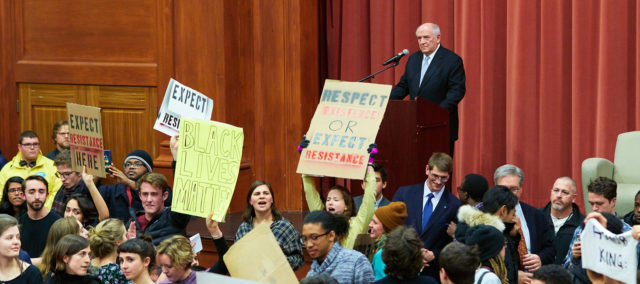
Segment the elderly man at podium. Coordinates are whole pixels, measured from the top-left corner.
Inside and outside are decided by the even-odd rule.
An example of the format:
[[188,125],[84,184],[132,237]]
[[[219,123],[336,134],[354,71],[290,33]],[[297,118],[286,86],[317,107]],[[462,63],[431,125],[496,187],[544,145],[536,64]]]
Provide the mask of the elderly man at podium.
[[462,58],[452,51],[441,46],[440,42],[441,36],[439,26],[433,23],[424,23],[417,28],[416,34],[420,50],[414,53],[409,57],[405,67],[405,72],[398,83],[392,90],[390,95],[391,99],[402,100],[409,94],[412,100],[419,97],[449,110],[450,130],[450,153],[453,154],[454,143],[458,138],[458,116],[457,105],[463,98],[466,92],[465,81],[465,73]]

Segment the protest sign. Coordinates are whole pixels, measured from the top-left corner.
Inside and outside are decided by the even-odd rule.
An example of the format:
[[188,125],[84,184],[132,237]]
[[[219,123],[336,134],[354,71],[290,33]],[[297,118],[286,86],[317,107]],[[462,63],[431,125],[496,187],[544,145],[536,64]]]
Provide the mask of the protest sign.
[[179,144],[174,181],[172,211],[206,218],[210,212],[214,211],[213,220],[223,221],[235,188],[242,154],[244,136],[241,128],[218,122],[206,121],[188,118],[183,118],[180,127]]
[[223,257],[230,274],[233,277],[265,283],[298,283],[297,279],[287,259],[272,232],[269,225],[263,223],[257,226],[233,245]]
[[374,142],[386,109],[388,102],[391,86],[378,84],[367,83],[345,82],[334,80],[326,80],[320,101],[306,135],[311,144],[301,153],[297,173],[355,179],[363,179],[365,174],[369,156],[367,150],[370,144]]
[[184,85],[172,78],[169,83],[165,93],[164,99],[159,111],[157,119],[154,125],[154,129],[171,136],[177,135],[179,131],[180,118],[185,117],[206,120],[210,120],[214,101],[203,94]]
[[204,284],[215,283],[238,284],[254,284],[259,282],[252,281],[234,278],[228,276],[215,273],[203,272],[196,272],[196,283],[200,284],[200,283]]
[[70,103],[67,103],[67,107],[69,127],[70,149],[72,168],[74,171],[83,172],[83,166],[86,166],[88,173],[99,177],[105,177],[105,165],[100,108]]
[[617,235],[610,232],[594,219],[590,219],[586,224],[584,229],[581,234],[581,251],[582,267],[626,283],[636,283],[637,255],[637,241],[631,235],[630,231]]

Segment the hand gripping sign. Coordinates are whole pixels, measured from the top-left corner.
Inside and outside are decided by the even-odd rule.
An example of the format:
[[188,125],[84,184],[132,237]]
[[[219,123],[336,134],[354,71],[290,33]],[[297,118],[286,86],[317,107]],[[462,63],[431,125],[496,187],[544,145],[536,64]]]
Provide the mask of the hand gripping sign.
[[367,150],[370,144],[374,143],[376,137],[388,103],[391,85],[386,85],[367,83],[345,82],[333,80],[326,80],[321,98],[306,136],[309,141],[309,146],[302,151],[297,169],[297,173],[355,179],[363,179],[368,162],[369,154]]
[[595,272],[603,274],[610,278],[629,283],[636,283],[637,257],[637,241],[631,235],[630,231],[617,235],[610,232],[594,219],[590,219],[586,224],[584,229],[581,234],[582,266],[585,269],[589,269]]

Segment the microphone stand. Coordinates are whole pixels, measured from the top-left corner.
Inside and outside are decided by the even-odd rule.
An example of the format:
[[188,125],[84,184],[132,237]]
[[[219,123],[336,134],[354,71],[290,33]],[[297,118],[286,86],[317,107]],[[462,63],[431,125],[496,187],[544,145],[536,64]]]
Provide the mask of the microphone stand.
[[369,79],[375,78],[376,75],[385,71],[398,65],[399,65],[399,59],[395,61],[393,61],[393,64],[391,64],[384,68],[378,71],[363,78],[359,80],[358,81],[358,82],[362,82]]

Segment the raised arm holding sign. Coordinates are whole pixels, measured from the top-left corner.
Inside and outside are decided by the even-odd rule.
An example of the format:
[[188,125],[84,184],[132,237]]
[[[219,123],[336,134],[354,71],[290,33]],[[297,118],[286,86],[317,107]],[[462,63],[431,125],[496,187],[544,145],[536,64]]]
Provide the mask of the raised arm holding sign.
[[603,218],[589,218],[581,235],[582,247],[582,268],[602,274],[610,278],[629,283],[636,283],[636,272],[638,263],[637,246],[637,242],[632,236],[632,232],[628,231],[621,234],[615,234],[607,230],[598,220]]
[[366,149],[374,142],[388,103],[388,95],[391,89],[391,85],[385,85],[366,83],[345,82],[333,80],[326,80],[321,98],[306,136],[309,141],[308,146],[302,152],[296,173],[355,179],[362,179],[368,163],[369,154]]

